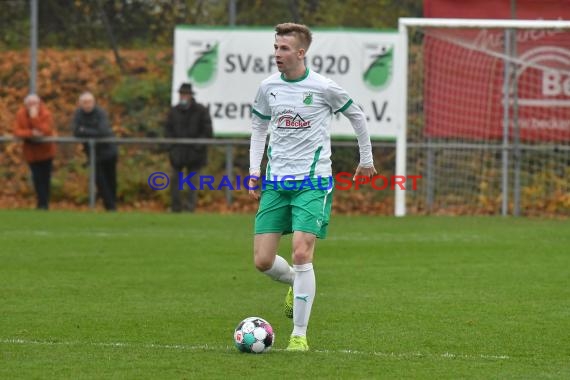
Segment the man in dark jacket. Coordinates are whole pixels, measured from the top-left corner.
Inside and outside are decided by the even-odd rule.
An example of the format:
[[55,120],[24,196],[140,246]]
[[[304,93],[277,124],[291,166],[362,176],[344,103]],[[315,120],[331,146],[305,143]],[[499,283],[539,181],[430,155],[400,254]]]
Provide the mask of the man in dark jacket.
[[[167,118],[165,136],[169,138],[212,138],[213,134],[211,117],[208,108],[194,101],[191,83],[183,83],[179,89],[179,103],[170,110]],[[184,144],[174,144],[169,147],[169,157],[173,172],[170,185],[172,201],[172,212],[179,212],[183,209],[190,212],[195,210],[197,199],[197,192],[190,189],[187,200],[183,207],[179,187],[179,173],[184,173],[184,169],[188,170],[185,175],[191,172],[196,172],[190,179],[195,187],[200,188],[197,182],[199,170],[207,164],[207,146],[194,144],[190,145]]]
[[[96,105],[95,97],[89,92],[84,92],[79,99],[79,106],[74,114],[72,122],[72,128],[74,136],[86,138],[101,138],[114,136],[107,114],[103,109]],[[117,179],[116,168],[118,156],[118,149],[115,143],[97,143],[95,146],[95,153],[96,183],[98,195],[102,197],[105,208],[110,211],[116,210],[116,199]],[[84,144],[85,151],[89,160],[89,149],[88,144]]]

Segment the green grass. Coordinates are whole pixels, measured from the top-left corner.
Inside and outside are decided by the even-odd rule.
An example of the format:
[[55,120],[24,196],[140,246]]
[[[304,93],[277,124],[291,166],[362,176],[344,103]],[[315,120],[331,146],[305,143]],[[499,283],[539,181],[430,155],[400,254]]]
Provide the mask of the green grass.
[[[108,214],[63,212],[1,211],[0,222],[0,379],[108,379],[272,378],[503,379],[570,379],[570,223],[566,221],[504,218],[382,217],[333,217],[328,240],[318,241],[316,257],[317,295],[309,328],[310,353],[284,353],[291,324],[282,314],[282,304],[287,288],[256,272],[251,260],[252,215],[188,215],[121,213]],[[258,315],[270,321],[276,331],[276,350],[264,355],[240,354],[232,345],[233,328],[244,317]],[[290,238],[284,238],[280,253],[288,258],[291,247]]]

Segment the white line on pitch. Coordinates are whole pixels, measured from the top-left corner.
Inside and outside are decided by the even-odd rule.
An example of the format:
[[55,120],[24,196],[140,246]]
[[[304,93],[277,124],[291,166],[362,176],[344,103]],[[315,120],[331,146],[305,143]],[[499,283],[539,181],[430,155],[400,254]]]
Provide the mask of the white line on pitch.
[[[43,345],[82,346],[80,345],[107,347],[134,347],[180,350],[197,351],[201,351],[205,350],[216,351],[226,350],[227,351],[234,350],[233,346],[228,346],[192,345],[170,344],[139,343],[117,342],[96,342],[62,341],[53,340],[53,341],[28,340],[20,339],[0,339],[0,344],[29,345]],[[364,351],[341,349],[343,350],[311,350],[311,352],[330,354],[364,355],[391,358],[408,358],[439,357],[449,359],[480,359],[507,360],[511,358],[507,355],[493,355],[481,354],[477,355],[457,354],[448,352],[441,354],[426,354],[419,352],[402,353],[390,352]],[[272,351],[286,351],[283,349],[272,349]]]

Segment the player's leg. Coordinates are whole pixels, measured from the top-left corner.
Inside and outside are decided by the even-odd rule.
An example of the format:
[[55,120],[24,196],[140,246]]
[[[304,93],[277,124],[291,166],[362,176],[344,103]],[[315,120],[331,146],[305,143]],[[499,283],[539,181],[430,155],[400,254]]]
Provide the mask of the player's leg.
[[285,259],[277,254],[278,246],[281,235],[280,233],[268,233],[255,235],[254,242],[254,262],[257,269],[276,281],[282,282],[290,285],[288,292],[285,298],[284,307],[284,313],[287,318],[293,318],[293,291],[292,287],[295,277],[295,272]]
[[281,233],[265,233],[255,235],[254,240],[254,262],[257,269],[267,275],[274,280],[286,283],[292,286],[294,277],[294,272],[287,262],[284,258],[276,254],[281,236]]
[[293,326],[292,338],[288,349],[293,350],[299,350],[303,351],[308,349],[306,338],[308,324],[313,303],[316,291],[316,284],[315,275],[312,263],[316,239],[315,234],[299,231],[295,231],[293,237],[293,266],[295,273],[295,279],[293,287]]
[[294,325],[287,351],[306,351],[309,349],[306,336],[309,319],[316,291],[316,284],[315,275],[312,264],[316,238],[315,234],[298,231],[295,231],[293,237],[293,266],[295,273],[295,280],[293,288],[293,321]]
[[293,288],[294,298],[293,318],[294,326],[288,349],[296,351],[307,351],[308,347],[306,336],[307,328],[316,291],[315,273],[313,267],[313,260],[316,238],[325,238],[330,217],[332,202],[332,188],[327,190],[314,190],[310,189],[299,191],[291,202],[293,219],[292,224],[294,232],[293,239],[293,267],[295,271],[295,280]]
[[254,252],[254,262],[257,269],[277,281],[283,282],[292,285],[294,278],[294,272],[285,259],[277,254],[278,246],[281,235],[291,231],[290,198],[278,189],[267,189],[262,191],[261,200],[255,223]]

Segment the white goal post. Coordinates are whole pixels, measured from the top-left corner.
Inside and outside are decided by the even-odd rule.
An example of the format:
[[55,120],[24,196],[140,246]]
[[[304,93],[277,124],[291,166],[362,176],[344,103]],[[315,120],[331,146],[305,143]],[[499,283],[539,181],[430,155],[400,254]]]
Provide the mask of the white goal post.
[[422,175],[421,186],[415,191],[395,190],[395,216],[402,216],[408,213],[428,213],[525,215],[570,213],[570,46],[570,21],[556,20],[516,20],[399,18],[400,45],[398,62],[405,64],[402,77],[398,78],[403,89],[402,127],[397,139],[396,152],[396,175]]

